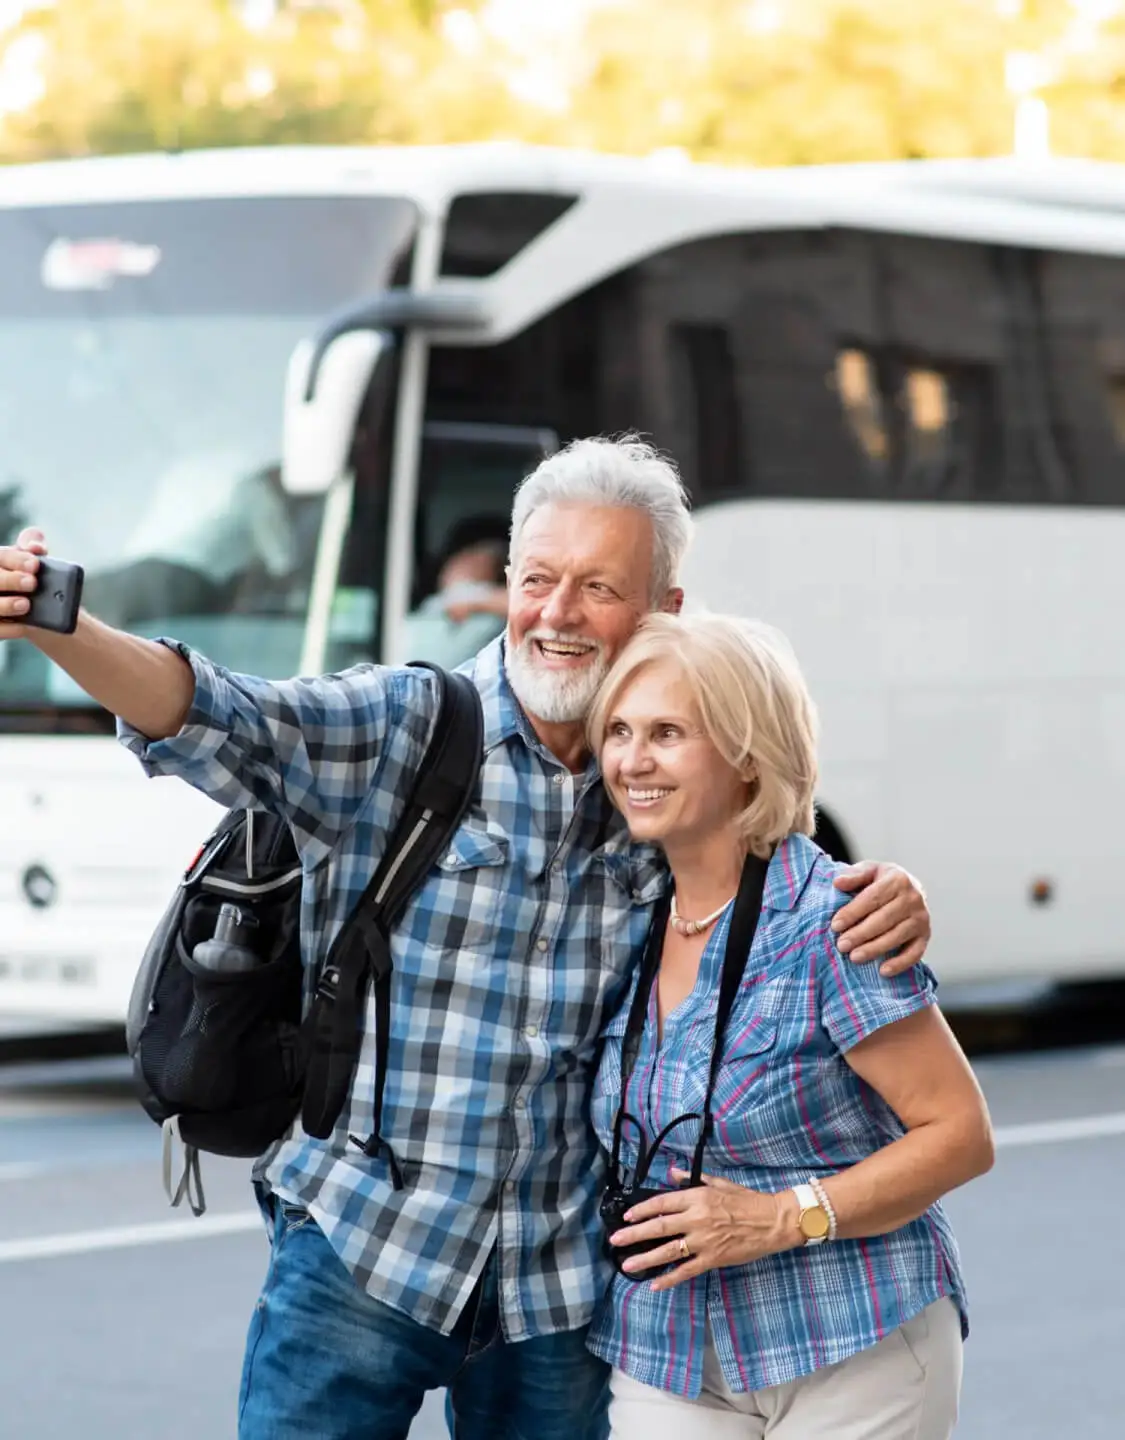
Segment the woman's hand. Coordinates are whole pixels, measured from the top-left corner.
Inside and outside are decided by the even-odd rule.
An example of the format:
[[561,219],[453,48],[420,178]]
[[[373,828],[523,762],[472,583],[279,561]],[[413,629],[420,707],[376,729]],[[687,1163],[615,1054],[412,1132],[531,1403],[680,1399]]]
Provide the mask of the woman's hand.
[[[796,1246],[800,1236],[786,1224],[785,1196],[758,1192],[719,1177],[703,1175],[701,1187],[672,1191],[636,1205],[627,1214],[630,1224],[610,1236],[611,1243],[625,1246],[649,1239],[669,1236],[665,1244],[624,1261],[624,1271],[632,1277],[643,1278],[643,1271],[673,1264],[675,1268],[652,1282],[652,1290],[664,1290],[711,1269],[744,1264]],[[671,1176],[679,1183],[691,1178],[687,1172],[672,1169]]]

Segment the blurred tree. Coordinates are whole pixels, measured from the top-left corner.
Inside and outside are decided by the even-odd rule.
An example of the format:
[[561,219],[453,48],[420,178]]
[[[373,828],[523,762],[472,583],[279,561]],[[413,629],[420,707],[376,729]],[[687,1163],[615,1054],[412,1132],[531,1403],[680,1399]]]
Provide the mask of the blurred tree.
[[1070,0],[911,0],[901,5],[875,0],[621,0],[593,12],[588,23],[589,68],[576,87],[570,130],[574,140],[601,147],[611,143],[635,152],[678,147],[698,158],[780,164],[1004,153],[1011,147],[1013,103],[1005,82],[1005,55],[1038,47],[1071,18]]
[[1106,15],[1099,24],[1077,22],[1049,54],[1044,84],[1039,92],[1049,108],[1052,149],[1057,153],[1125,161],[1125,5],[1117,5],[1116,14]]
[[516,137],[642,153],[670,147],[703,159],[778,164],[1007,153],[1012,147],[1016,91],[1025,80],[1050,106],[1052,141],[1059,152],[1125,157],[1125,0],[814,0],[585,0],[579,42],[545,39],[513,48],[488,25],[489,0],[26,0],[24,20],[0,35],[0,93],[28,60],[43,84],[38,101],[0,113],[0,157],[9,159],[211,145],[356,142],[424,143]]
[[50,7],[34,10],[7,37],[7,55],[16,47],[36,58],[44,92],[37,102],[4,117],[0,145],[7,159],[253,144],[444,140],[488,131],[490,122],[506,123],[509,92],[490,56],[469,57],[456,53],[445,37],[442,20],[453,5],[437,0],[296,0],[286,4],[234,4],[227,0],[58,0]]

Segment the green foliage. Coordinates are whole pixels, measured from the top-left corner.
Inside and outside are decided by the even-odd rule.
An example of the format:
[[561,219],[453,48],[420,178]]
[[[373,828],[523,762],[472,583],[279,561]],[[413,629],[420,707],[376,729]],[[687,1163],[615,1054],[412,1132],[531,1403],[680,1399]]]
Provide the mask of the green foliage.
[[909,0],[792,0],[736,4],[713,0],[627,0],[593,16],[589,46],[596,59],[576,101],[574,120],[587,144],[606,145],[612,138],[631,151],[677,146],[703,159],[746,161],[763,165],[998,153],[1010,147],[1013,103],[1004,86],[1004,53],[1012,38],[1011,27],[986,0]]
[[1125,159],[1125,17],[1091,30],[1068,0],[601,0],[591,6],[578,42],[548,54],[570,88],[570,106],[551,109],[511,84],[519,59],[472,17],[486,0],[288,0],[264,28],[250,29],[230,0],[47,0],[0,38],[0,60],[39,44],[44,96],[26,109],[0,114],[0,158],[16,159],[167,148],[292,143],[423,143],[517,137],[638,153],[672,146],[704,159],[761,165],[1004,153],[1011,147],[1015,99],[1006,82],[1006,62],[1013,52],[1034,52],[1047,62],[1040,90],[1049,104],[1055,150]]
[[42,37],[44,94],[39,104],[8,116],[0,129],[0,148],[8,159],[237,145],[457,139],[456,128],[487,133],[490,114],[505,114],[509,93],[498,79],[465,66],[454,73],[439,21],[447,6],[436,0],[380,0],[283,9],[266,29],[250,30],[228,0],[58,0],[52,8],[32,13],[20,31],[8,37],[8,48],[33,32]]

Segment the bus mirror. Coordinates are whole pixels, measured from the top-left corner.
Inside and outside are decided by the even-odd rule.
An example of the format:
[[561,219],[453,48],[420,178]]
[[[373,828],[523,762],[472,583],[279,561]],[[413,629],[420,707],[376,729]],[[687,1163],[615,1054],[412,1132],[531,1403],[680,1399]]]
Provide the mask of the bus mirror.
[[319,357],[315,393],[307,399],[311,369],[319,348],[316,339],[300,341],[290,358],[285,387],[282,458],[282,485],[288,493],[296,495],[323,495],[346,467],[356,423],[365,395],[381,355],[390,347],[385,331],[355,330],[337,336]]

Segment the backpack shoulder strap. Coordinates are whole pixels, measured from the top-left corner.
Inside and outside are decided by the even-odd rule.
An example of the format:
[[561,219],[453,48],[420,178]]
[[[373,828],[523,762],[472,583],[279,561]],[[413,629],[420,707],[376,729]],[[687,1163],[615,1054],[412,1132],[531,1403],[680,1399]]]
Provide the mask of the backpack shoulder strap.
[[479,694],[469,678],[427,664],[437,679],[438,707],[430,741],[380,863],[361,898],[330,949],[305,1028],[309,1047],[302,1120],[306,1133],[321,1139],[329,1137],[346,1101],[362,1037],[363,1012],[369,978],[374,982],[376,1006],[376,1064],[373,1129],[368,1141],[355,1141],[371,1157],[386,1148],[396,1189],[403,1185],[396,1161],[379,1136],[386,1070],[390,1009],[390,934],[411,898],[451,840],[477,789],[483,750],[483,717]]
[[413,787],[379,867],[353,913],[349,925],[365,928],[375,921],[387,934],[399,920],[408,902],[446,847],[469,807],[478,783],[483,751],[483,717],[479,693],[471,679],[427,662],[415,662],[419,668],[429,669],[438,680],[439,707],[429,746],[414,780]]

